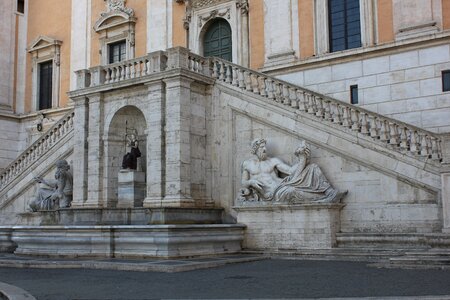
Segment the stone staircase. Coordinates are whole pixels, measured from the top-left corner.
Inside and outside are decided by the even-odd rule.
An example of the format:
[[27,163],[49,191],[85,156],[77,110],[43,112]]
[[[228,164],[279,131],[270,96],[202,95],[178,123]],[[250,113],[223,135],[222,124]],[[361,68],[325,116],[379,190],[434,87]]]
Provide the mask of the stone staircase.
[[[391,175],[401,178],[406,182],[413,182],[437,192],[440,192],[440,173],[443,155],[441,135],[436,134],[315,92],[217,58],[204,58],[181,48],[173,48],[166,52],[160,51],[132,60],[105,66],[100,66],[77,72],[77,91],[71,92],[71,97],[77,97],[80,90],[108,91],[144,83],[175,70],[180,70],[189,76],[213,83],[221,90],[238,95],[240,99],[235,101],[235,107],[258,120],[263,120],[272,124],[276,127],[299,136],[298,127],[294,122],[300,122],[308,130],[309,138],[318,132],[322,134],[316,143],[341,154],[351,147],[364,150],[363,154],[355,150],[353,154],[354,159]],[[380,259],[386,262],[393,258],[406,257],[420,254],[423,259],[429,257],[423,253],[433,248],[448,247],[450,239],[444,234],[339,233],[336,238],[338,248],[320,251],[292,251],[296,255],[313,259],[319,257],[329,258]],[[0,174],[0,209],[15,197],[10,192],[18,193],[22,186],[12,187],[23,181],[31,182],[30,174],[35,165],[41,162],[45,154],[72,137],[74,112],[70,112],[24,152]],[[436,261],[445,263],[446,253],[442,252],[430,252],[432,257],[437,257]],[[283,116],[282,120],[271,117],[273,113]],[[280,251],[280,255],[290,252]],[[252,109],[259,106],[258,111]],[[324,142],[322,136],[327,136]]]

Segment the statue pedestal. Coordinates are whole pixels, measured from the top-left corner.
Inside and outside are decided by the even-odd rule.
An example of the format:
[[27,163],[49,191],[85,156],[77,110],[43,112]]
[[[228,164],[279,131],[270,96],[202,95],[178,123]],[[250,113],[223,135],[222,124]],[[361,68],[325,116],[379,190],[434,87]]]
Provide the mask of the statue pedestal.
[[305,249],[328,249],[336,246],[336,232],[340,232],[340,211],[344,205],[337,203],[314,203],[290,205],[266,205],[255,203],[249,203],[249,205],[243,206],[233,207],[238,213],[236,222],[247,225],[243,248],[252,249],[262,249],[275,251],[280,250]]
[[118,199],[117,208],[125,208],[142,207],[145,196],[146,188],[145,176],[145,172],[136,171],[136,170],[123,169],[119,171],[118,178]]

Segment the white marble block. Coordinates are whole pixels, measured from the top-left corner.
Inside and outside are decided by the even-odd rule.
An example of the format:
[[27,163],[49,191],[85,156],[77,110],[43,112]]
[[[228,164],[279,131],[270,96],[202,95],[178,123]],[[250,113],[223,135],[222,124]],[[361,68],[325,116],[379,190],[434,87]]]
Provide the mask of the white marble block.
[[340,204],[318,203],[310,203],[312,204],[286,205],[242,206],[233,208],[238,212],[237,219],[238,223],[242,223],[247,225],[243,248],[252,249],[269,249],[273,251],[295,249],[328,249],[336,246],[336,234],[340,229],[340,211],[344,205]]
[[142,207],[145,196],[146,185],[145,178],[145,172],[136,171],[136,170],[123,169],[119,171],[118,178],[118,199],[117,208],[125,208]]

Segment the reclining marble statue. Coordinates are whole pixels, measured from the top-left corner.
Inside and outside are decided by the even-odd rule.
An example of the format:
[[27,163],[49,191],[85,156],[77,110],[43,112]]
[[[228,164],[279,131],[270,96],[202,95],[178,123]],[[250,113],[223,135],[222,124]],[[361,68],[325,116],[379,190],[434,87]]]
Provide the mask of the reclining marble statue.
[[29,206],[31,210],[35,212],[41,210],[54,210],[58,208],[65,208],[70,207],[72,201],[73,181],[72,175],[70,172],[70,166],[66,160],[60,160],[56,162],[57,169],[55,173],[55,180],[49,179],[46,180],[40,177],[36,177],[35,181],[42,185],[37,190],[35,198],[31,202]]
[[240,192],[239,200],[244,201],[269,201],[283,203],[306,203],[310,202],[323,203],[339,203],[348,191],[341,192],[333,188],[326,178],[317,164],[309,163],[310,153],[309,146],[303,141],[293,154],[298,157],[298,162],[291,167],[280,159],[275,157],[268,157],[266,147],[266,140],[262,138],[253,141],[252,144],[251,152],[255,157],[245,160],[242,165],[242,188]]

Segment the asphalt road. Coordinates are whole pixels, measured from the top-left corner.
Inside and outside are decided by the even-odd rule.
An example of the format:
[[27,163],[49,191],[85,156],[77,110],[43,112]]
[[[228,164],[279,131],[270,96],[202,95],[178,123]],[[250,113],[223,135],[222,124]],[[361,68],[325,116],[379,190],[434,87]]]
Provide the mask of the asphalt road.
[[54,300],[75,299],[153,299],[188,298],[192,299],[285,298],[350,297],[387,296],[438,295],[450,295],[450,271],[432,270],[379,269],[367,267],[365,263],[333,261],[267,260],[230,265],[218,268],[177,273],[133,272],[75,269],[28,269],[0,268],[0,281],[17,286],[29,292],[39,300],[50,299]]

